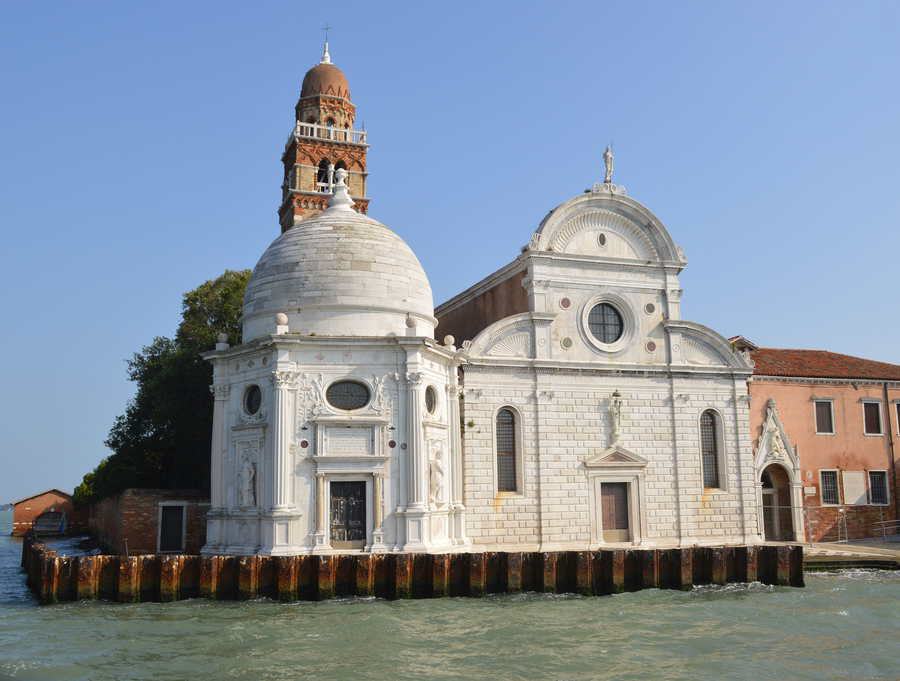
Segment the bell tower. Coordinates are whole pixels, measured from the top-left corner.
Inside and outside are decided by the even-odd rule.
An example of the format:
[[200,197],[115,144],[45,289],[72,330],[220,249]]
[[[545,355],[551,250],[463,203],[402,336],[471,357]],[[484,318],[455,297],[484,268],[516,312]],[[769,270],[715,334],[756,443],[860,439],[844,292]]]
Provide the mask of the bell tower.
[[346,183],[356,211],[367,213],[369,199],[366,193],[367,175],[366,157],[368,148],[366,131],[355,129],[356,108],[352,102],[348,82],[342,71],[332,63],[328,43],[326,39],[320,63],[308,71],[303,79],[300,96],[295,108],[295,125],[287,140],[282,159],[284,170],[281,205],[278,212],[282,233],[305,218],[325,210],[336,183],[335,171],[342,168],[347,172]]

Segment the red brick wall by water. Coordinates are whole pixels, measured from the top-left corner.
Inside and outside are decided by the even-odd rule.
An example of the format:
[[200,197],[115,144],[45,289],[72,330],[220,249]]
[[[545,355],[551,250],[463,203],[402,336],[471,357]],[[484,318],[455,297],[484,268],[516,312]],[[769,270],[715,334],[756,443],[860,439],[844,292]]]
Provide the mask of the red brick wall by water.
[[113,553],[126,554],[138,554],[157,553],[158,541],[160,506],[162,502],[184,502],[186,510],[185,547],[183,553],[198,554],[206,540],[206,514],[210,503],[203,493],[195,490],[128,489],[116,496],[107,498],[91,506],[89,517],[90,530],[105,549]]
[[61,512],[66,515],[68,523],[71,525],[75,515],[71,498],[68,494],[55,490],[49,490],[38,495],[28,498],[16,503],[13,510],[13,535],[23,535],[29,531],[35,519],[43,513],[52,511]]

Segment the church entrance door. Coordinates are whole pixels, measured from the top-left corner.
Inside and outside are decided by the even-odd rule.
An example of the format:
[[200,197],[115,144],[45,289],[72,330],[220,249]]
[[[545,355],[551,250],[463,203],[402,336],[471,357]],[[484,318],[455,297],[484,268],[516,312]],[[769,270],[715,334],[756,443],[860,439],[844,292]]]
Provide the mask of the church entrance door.
[[363,548],[366,540],[366,486],[364,481],[332,481],[331,485],[330,518],[330,536],[332,548]]
[[628,483],[622,482],[613,482],[609,483],[601,483],[602,520],[603,541],[608,542],[626,542],[630,540],[628,497]]

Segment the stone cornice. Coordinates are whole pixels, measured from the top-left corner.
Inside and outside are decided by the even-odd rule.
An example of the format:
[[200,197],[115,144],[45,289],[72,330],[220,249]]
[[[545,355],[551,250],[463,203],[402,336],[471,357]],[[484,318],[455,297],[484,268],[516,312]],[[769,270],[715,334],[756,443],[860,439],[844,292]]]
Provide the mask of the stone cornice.
[[859,385],[872,385],[881,386],[885,384],[894,389],[900,389],[900,381],[864,378],[846,378],[798,377],[763,375],[754,374],[751,378],[751,381],[786,383],[822,384]]

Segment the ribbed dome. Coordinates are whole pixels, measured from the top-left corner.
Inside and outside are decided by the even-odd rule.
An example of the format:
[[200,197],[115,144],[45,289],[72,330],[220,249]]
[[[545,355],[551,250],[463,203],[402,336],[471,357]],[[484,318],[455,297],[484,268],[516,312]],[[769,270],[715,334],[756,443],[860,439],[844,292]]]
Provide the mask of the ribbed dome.
[[350,100],[350,89],[346,77],[340,69],[331,63],[320,63],[309,70],[304,77],[301,90],[301,98],[323,95],[329,95]]
[[410,247],[386,226],[345,206],[334,206],[321,214],[304,220],[278,237],[267,249],[255,267],[244,298],[243,333],[244,342],[275,333],[275,314],[287,313],[290,332],[326,336],[433,336],[435,325],[432,292],[425,272]]

